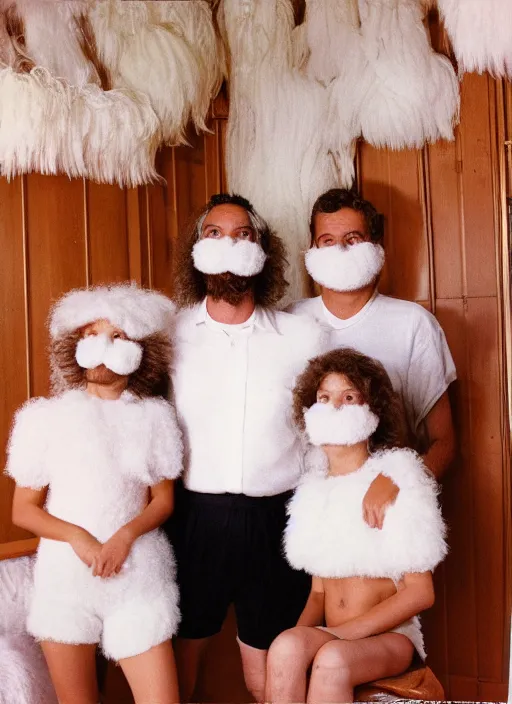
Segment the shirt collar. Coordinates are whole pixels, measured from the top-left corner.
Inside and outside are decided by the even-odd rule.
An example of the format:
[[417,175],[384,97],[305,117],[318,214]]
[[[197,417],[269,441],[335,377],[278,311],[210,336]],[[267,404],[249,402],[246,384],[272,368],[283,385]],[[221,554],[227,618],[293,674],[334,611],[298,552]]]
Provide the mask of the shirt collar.
[[[257,305],[255,308],[255,313],[254,326],[259,328],[267,332],[272,332],[280,334],[280,332],[277,326],[275,312],[270,309],[266,309]],[[197,326],[206,324],[207,318],[206,298],[204,298],[202,302],[197,306],[194,317],[194,324]]]
[[324,303],[322,298],[320,296],[320,303],[324,319],[329,325],[332,328],[340,330],[350,327],[358,322],[367,315],[373,304],[377,296],[379,295],[376,288],[371,297],[359,312],[347,319],[340,319],[328,310]]

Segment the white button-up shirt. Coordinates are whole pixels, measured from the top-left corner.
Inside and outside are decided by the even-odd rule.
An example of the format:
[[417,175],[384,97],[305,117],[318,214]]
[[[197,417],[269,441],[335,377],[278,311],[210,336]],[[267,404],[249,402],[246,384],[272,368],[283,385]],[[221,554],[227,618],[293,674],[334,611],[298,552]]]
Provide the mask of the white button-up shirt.
[[175,340],[176,348],[172,375],[176,407],[185,442],[185,484],[189,490],[210,493],[241,493],[253,496],[273,495],[295,488],[304,465],[301,441],[292,420],[292,391],[296,377],[304,368],[309,359],[323,352],[326,347],[325,333],[315,321],[281,312],[256,307],[254,315],[244,324],[231,326],[217,323],[209,317],[204,302],[191,308],[182,310],[178,316]]

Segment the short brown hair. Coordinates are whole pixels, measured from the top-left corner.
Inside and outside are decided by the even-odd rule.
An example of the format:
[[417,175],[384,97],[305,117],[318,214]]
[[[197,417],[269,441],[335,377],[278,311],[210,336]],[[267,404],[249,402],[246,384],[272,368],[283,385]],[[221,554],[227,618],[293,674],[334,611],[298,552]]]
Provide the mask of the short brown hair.
[[[155,397],[168,398],[170,390],[170,377],[169,372],[172,353],[172,348],[169,338],[164,333],[156,333],[137,341],[142,347],[143,352],[141,362],[137,370],[128,377],[127,389],[140,398]],[[50,346],[50,361],[52,373],[51,378],[52,393],[57,394],[69,389],[86,389],[86,371],[78,365],[75,356],[77,345],[83,334],[80,329],[55,339]]]
[[200,234],[198,230],[206,215],[216,206],[227,204],[238,205],[246,210],[257,232],[260,244],[267,256],[262,272],[252,278],[255,303],[264,307],[275,306],[284,295],[288,284],[285,278],[285,271],[287,264],[285,246],[256,211],[248,200],[237,194],[220,194],[213,196],[204,208],[193,221],[180,239],[176,255],[176,269],[174,299],[180,306],[190,306],[200,302],[205,298],[207,291],[206,276],[194,267],[192,257],[192,249]]
[[345,375],[361,394],[373,413],[377,415],[380,421],[377,429],[369,441],[371,452],[403,446],[405,438],[405,423],[403,411],[398,395],[393,389],[388,375],[381,363],[352,349],[344,348],[332,351],[312,359],[305,370],[298,379],[293,392],[293,407],[294,419],[301,431],[305,428],[304,409],[310,408],[317,400],[316,395],[321,382],[328,374],[335,373]]
[[334,188],[326,192],[317,198],[313,206],[310,222],[310,230],[313,241],[315,234],[315,215],[318,213],[334,213],[344,208],[348,208],[356,211],[362,213],[372,242],[377,243],[383,241],[384,231],[384,218],[369,201],[365,200],[354,190]]

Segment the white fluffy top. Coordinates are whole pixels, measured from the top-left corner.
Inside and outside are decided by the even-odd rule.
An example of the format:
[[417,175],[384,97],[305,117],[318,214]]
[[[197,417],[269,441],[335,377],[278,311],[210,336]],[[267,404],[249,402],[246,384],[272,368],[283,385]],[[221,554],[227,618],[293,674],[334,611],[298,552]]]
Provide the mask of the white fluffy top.
[[121,527],[141,513],[147,503],[147,488],[163,480],[176,478],[182,470],[182,442],[173,407],[162,399],[138,399],[128,391],[117,400],[102,400],[82,391],[73,390],[49,399],[40,398],[29,401],[17,414],[10,440],[6,471],[18,485],[35,489],[50,486],[46,507],[50,514],[83,527],[103,542]]
[[21,557],[13,559],[0,560],[0,637],[22,635],[26,634],[26,619],[28,608],[28,602],[32,588],[34,557]]
[[[327,477],[327,462],[319,457],[321,450],[315,449],[310,469],[297,489],[288,507],[289,519],[285,534],[285,548],[288,561],[295,568],[323,578],[363,577],[400,579],[405,573],[432,571],[444,558],[447,552],[445,538],[446,530],[437,499],[438,490],[435,481],[429,477],[419,456],[411,450],[399,449],[376,453],[357,471],[347,475]],[[382,530],[371,528],[364,522],[362,507],[363,498],[372,481],[380,473],[390,476],[401,488],[394,505],[388,508]]]
[[85,325],[100,319],[105,319],[123,331],[131,340],[139,340],[158,332],[169,333],[175,310],[174,304],[164,295],[155,291],[140,288],[134,283],[72,290],[61,298],[52,309],[50,316],[50,334],[53,339],[72,332]]

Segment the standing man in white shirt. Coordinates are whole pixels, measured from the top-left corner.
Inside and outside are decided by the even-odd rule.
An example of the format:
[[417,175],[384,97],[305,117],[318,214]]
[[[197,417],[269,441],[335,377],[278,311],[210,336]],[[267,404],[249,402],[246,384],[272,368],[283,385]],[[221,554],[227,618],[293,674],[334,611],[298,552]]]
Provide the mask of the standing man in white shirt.
[[[318,198],[313,208],[310,222],[312,245],[306,256],[306,269],[322,291],[320,296],[299,301],[289,308],[290,312],[311,317],[330,329],[331,347],[350,347],[380,361],[384,366],[402,400],[412,444],[422,453],[426,465],[438,480],[455,457],[455,437],[447,389],[456,378],[456,370],[443,332],[435,317],[418,304],[382,295],[377,290],[380,273],[384,263],[383,234],[383,220],[372,204],[361,198],[352,190],[332,189]],[[365,499],[365,516],[369,524],[376,527],[382,526],[386,506],[396,498],[397,489],[388,478],[381,476],[374,482]]]
[[246,200],[238,195],[214,195],[182,244],[177,263],[176,299],[183,308],[178,316],[173,380],[175,401],[185,445],[184,489],[177,499],[172,533],[177,557],[182,617],[176,651],[182,701],[188,701],[194,690],[200,658],[209,638],[221,630],[229,604],[234,603],[245,681],[257,701],[264,701],[266,651],[278,633],[295,624],[306,601],[310,583],[305,573],[291,570],[282,553],[282,535],[286,522],[285,507],[302,471],[302,448],[291,418],[293,381],[310,358],[325,349],[325,333],[315,321],[271,309],[285,292],[284,268],[286,264],[284,246]]

